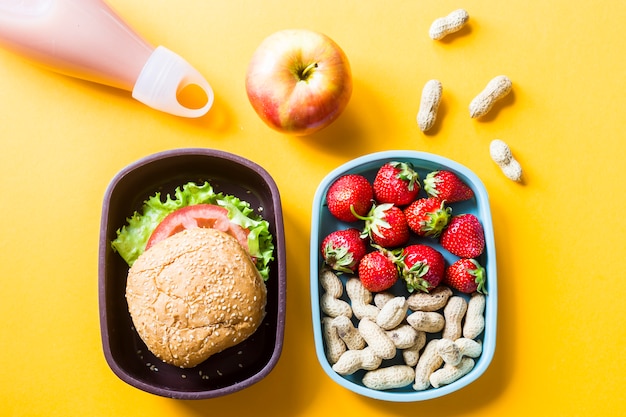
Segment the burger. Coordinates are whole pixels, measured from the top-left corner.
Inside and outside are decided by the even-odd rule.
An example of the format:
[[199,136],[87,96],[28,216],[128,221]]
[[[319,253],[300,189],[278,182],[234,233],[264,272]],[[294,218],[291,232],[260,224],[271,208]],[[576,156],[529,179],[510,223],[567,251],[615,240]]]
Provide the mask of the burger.
[[142,212],[136,212],[118,232],[112,246],[129,264],[125,295],[134,328],[148,349],[165,363],[184,368],[194,367],[213,355],[244,341],[256,331],[264,319],[267,294],[265,283],[273,250],[267,222],[253,213],[248,204],[234,197],[214,193],[208,182],[199,187],[192,182],[176,190],[175,199],[168,197],[163,202],[158,194],[145,202]]
[[135,329],[150,351],[164,362],[185,368],[196,366],[212,355],[242,342],[254,333],[261,323],[265,315],[266,293],[265,283],[247,253],[235,238],[219,230],[208,228],[195,228],[185,230],[159,242],[141,255],[130,269],[127,281],[126,294],[129,310]]

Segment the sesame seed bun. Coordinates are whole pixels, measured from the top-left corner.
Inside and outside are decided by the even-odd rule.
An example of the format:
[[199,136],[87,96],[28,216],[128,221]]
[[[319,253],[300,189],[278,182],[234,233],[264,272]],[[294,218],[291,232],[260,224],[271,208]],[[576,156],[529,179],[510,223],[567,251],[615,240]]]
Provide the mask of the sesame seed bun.
[[267,295],[265,284],[249,256],[235,238],[218,230],[206,228],[195,228],[180,232],[157,243],[142,254],[130,269],[127,282],[126,295],[130,314],[136,330],[150,351],[165,362],[183,368],[194,367],[212,355],[242,342],[254,333],[264,318]]

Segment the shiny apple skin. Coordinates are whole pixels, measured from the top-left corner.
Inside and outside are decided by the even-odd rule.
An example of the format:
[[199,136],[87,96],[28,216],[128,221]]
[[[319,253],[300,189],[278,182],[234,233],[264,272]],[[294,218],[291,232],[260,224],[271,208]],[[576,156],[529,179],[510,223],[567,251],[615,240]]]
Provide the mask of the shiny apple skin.
[[[259,117],[269,126],[280,132],[296,135],[309,135],[327,126],[337,119],[348,104],[352,93],[352,77],[350,65],[345,53],[331,38],[318,32],[302,29],[290,29],[277,32],[264,39],[252,56],[246,75],[246,89],[249,100]],[[310,72],[304,81],[299,74],[309,66]]]

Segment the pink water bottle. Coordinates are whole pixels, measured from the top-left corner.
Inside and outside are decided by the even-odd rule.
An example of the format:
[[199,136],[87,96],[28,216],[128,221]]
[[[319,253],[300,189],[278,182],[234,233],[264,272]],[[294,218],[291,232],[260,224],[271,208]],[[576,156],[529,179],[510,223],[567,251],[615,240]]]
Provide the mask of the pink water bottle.
[[[182,117],[200,117],[207,113],[213,102],[213,92],[209,84],[200,73],[181,57],[163,46],[153,47],[134,31],[102,0],[0,0],[0,46],[19,54],[52,70],[70,76],[130,91],[135,99],[155,109]],[[202,93],[200,106],[185,106],[179,99],[181,92],[190,87]]]

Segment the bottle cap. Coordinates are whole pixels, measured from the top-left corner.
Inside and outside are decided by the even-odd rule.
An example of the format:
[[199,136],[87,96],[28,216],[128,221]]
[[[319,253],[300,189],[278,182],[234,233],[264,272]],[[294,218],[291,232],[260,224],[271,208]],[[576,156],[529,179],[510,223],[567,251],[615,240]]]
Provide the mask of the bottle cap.
[[[132,97],[152,108],[178,116],[193,118],[204,116],[212,106],[214,97],[213,90],[203,76],[185,60],[177,54],[162,46],[158,46],[147,60],[138,77],[133,88]],[[203,90],[206,95],[206,103],[201,108],[189,108],[182,105],[178,100],[177,95],[184,88],[192,84],[196,85]]]

